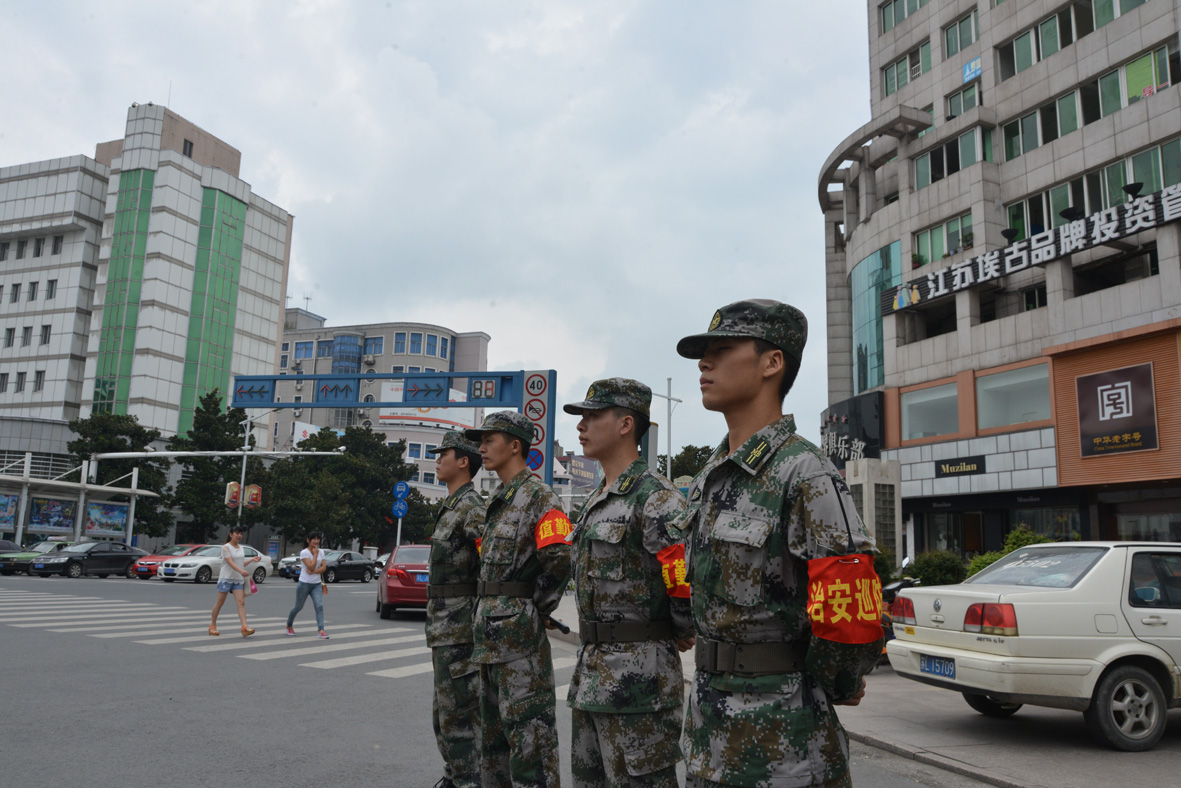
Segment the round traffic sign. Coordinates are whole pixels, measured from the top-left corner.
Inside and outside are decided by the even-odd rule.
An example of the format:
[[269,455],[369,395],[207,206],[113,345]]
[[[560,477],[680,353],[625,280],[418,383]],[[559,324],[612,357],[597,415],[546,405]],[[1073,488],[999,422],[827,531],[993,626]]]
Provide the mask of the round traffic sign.
[[533,424],[534,434],[534,438],[532,442],[533,445],[538,445],[544,442],[546,435],[545,427],[541,423],[535,422]]
[[402,518],[408,513],[408,502],[404,499],[397,499],[392,507],[392,512],[395,517]]
[[536,449],[531,449],[527,459],[527,465],[530,470],[537,471],[542,465],[544,460],[544,456],[540,450]]
[[534,398],[528,401],[525,406],[524,412],[527,417],[534,421],[542,421],[545,417],[547,410],[546,403],[541,399]]
[[401,501],[409,495],[410,489],[410,485],[405,481],[398,481],[393,488],[393,494],[397,500]]
[[546,392],[548,385],[547,377],[543,374],[539,373],[535,373],[528,376],[525,382],[525,390],[528,395],[534,397],[539,397]]

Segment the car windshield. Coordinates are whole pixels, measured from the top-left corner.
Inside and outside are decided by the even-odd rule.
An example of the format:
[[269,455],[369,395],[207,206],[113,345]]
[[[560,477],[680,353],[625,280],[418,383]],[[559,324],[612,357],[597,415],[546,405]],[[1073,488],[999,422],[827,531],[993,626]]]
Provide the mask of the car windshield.
[[177,544],[178,545],[173,545],[160,550],[155,554],[167,556],[180,555],[193,547],[193,545]]
[[324,553],[326,560],[339,560],[343,555],[345,551],[333,550],[325,550]]
[[95,542],[88,542],[71,545],[65,548],[61,552],[80,553],[85,553],[90,551],[99,543]]
[[194,552],[192,555],[205,557],[212,556],[219,556],[220,554],[221,547],[217,545],[210,545]]
[[424,564],[429,561],[430,548],[425,546],[415,546],[399,548],[394,559],[397,563]]
[[51,552],[59,547],[62,543],[58,542],[42,541],[30,547],[29,552],[40,554]]
[[965,581],[966,583],[1061,588],[1074,587],[1109,549],[1105,547],[1073,547],[1064,545],[1045,548],[1024,548],[1016,550]]

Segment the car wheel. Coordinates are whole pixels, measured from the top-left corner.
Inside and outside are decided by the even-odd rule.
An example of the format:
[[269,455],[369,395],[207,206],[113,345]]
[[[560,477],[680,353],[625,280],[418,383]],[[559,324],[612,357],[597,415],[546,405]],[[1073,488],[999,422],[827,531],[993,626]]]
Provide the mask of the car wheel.
[[203,566],[198,569],[195,578],[195,583],[200,584],[209,582],[212,576],[212,572],[211,568],[207,566]]
[[265,582],[266,578],[266,570],[262,567],[257,567],[252,576],[253,580],[256,584],[261,584]]
[[127,566],[124,573],[126,578],[131,579],[136,578],[138,575],[135,569],[134,563]]
[[1017,703],[1008,703],[983,695],[963,693],[963,697],[971,708],[986,716],[1001,719],[1010,717],[1020,709],[1023,704]]
[[1166,713],[1165,698],[1158,682],[1147,670],[1131,665],[1124,665],[1108,672],[1098,683],[1090,705],[1084,713],[1084,718],[1093,736],[1112,747],[1124,751],[1144,751],[1153,747],[1162,736],[1166,725]]
[[162,582],[170,583],[175,582],[175,578],[171,577],[163,577],[165,578],[160,578],[164,581]]
[[369,583],[373,578],[373,574],[372,569],[366,568],[363,573],[360,580],[364,583]]
[[83,576],[83,568],[81,564],[77,562],[72,562],[67,565],[66,574],[71,578],[77,579]]
[[33,569],[32,562],[26,567],[25,573],[28,575],[26,576],[32,577],[36,575]]
[[328,583],[336,583],[336,572],[334,568],[328,568],[324,574],[325,582]]
[[388,620],[392,618],[395,608],[390,605],[382,605],[381,606],[379,602],[380,612],[380,618]]

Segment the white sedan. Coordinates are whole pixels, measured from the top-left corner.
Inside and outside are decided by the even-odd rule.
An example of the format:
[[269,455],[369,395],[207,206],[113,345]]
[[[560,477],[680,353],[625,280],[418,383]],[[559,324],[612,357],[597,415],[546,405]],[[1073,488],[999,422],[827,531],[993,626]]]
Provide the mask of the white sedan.
[[991,717],[1009,717],[1025,704],[1082,711],[1093,736],[1118,750],[1140,751],[1152,748],[1164,733],[1168,708],[1181,707],[1181,543],[1074,542],[1034,545],[1015,551],[959,585],[906,588],[894,606],[894,639],[886,645],[890,663],[899,676],[961,692],[972,709]]
[[[197,583],[204,583],[216,580],[222,565],[220,554],[221,545],[209,545],[190,554],[169,559],[159,564],[158,577],[167,582],[178,580],[191,580]],[[270,557],[247,545],[242,545],[247,560],[257,556],[262,558],[260,562],[252,564],[252,577],[256,584],[263,583],[272,572],[272,562]]]

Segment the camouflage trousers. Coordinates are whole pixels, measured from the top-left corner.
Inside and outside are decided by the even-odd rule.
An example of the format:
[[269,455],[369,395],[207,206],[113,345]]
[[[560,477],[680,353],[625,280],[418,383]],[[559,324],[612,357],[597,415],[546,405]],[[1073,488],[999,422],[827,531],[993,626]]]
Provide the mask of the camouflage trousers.
[[434,673],[434,694],[432,708],[432,721],[438,747],[444,762],[444,775],[452,780],[458,788],[480,788],[479,759],[479,664],[469,662],[473,647],[471,643],[435,647],[431,650]]
[[556,723],[554,676],[549,641],[543,637],[540,649],[533,653],[506,663],[480,665],[480,716],[482,736],[481,755],[481,774],[484,788],[560,788],[559,751]]
[[679,737],[683,711],[680,706],[656,712],[626,713],[591,712],[572,708],[572,774],[575,788],[679,788],[675,766],[680,760]]
[[742,788],[800,788],[848,784],[848,739],[824,691],[804,672],[745,679],[733,674],[715,674],[696,670],[685,716],[682,744],[688,774],[698,779],[689,786],[726,785]]

